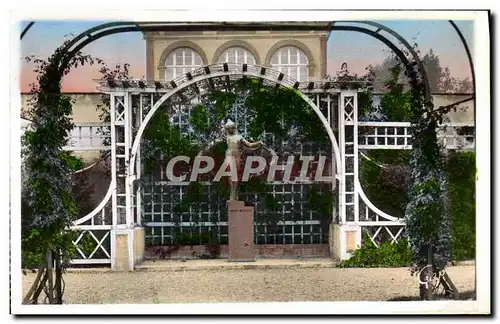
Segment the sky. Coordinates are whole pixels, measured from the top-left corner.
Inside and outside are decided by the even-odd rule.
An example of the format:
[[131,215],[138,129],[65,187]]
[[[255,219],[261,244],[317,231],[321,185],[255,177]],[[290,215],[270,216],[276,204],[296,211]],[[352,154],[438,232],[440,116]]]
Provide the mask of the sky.
[[[402,36],[411,44],[416,42],[423,55],[431,49],[440,57],[441,65],[449,67],[453,76],[462,79],[467,78],[471,79],[471,73],[466,52],[456,32],[448,21],[441,20],[410,20],[375,21],[394,30]],[[22,61],[20,79],[22,92],[28,92],[31,84],[36,80],[36,75],[33,71],[35,65],[25,62],[22,58],[31,55],[45,59],[51,55],[56,48],[60,46],[67,37],[75,36],[82,32],[104,22],[98,21],[78,21],[63,20],[59,21],[36,21],[21,41],[21,50],[20,57]],[[327,46],[327,67],[328,73],[333,74],[340,69],[341,63],[346,62],[350,71],[362,75],[369,64],[377,65],[390,55],[390,50],[380,41],[367,35],[355,32],[333,31],[330,36]],[[134,32],[107,36],[90,44],[83,49],[83,53],[103,59],[110,68],[118,64],[130,63],[130,73],[137,78],[145,76],[146,66],[146,50],[145,42],[140,32]],[[96,85],[93,79],[101,78],[96,66],[92,67],[80,67],[72,70],[63,80],[63,92],[96,92]],[[463,34],[473,55],[473,21],[455,21]],[[22,21],[19,25],[19,34],[28,23]]]

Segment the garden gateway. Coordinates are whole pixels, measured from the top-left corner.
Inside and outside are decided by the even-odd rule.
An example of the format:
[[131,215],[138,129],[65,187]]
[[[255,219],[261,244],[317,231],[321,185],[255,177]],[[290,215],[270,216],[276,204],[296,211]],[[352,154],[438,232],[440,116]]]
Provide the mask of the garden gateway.
[[[179,24],[144,23],[137,26],[146,39],[146,79],[119,78],[117,74],[98,81],[99,94],[75,97],[74,113],[75,127],[64,150],[74,152],[88,162],[104,156],[110,167],[110,178],[95,176],[98,186],[106,188],[92,210],[75,221],[72,228],[80,234],[74,242],[78,252],[74,264],[109,264],[113,270],[131,270],[145,258],[153,256],[156,247],[177,245],[219,245],[222,258],[227,244],[228,228],[226,179],[238,178],[242,183],[239,197],[255,207],[254,242],[264,256],[330,256],[338,260],[345,260],[368,239],[378,246],[383,242],[398,242],[405,228],[404,218],[379,209],[369,198],[363,188],[361,164],[371,161],[371,152],[406,150],[412,149],[412,131],[408,120],[381,121],[365,110],[367,80],[352,78],[345,65],[335,76],[326,76],[326,45],[331,32],[325,28],[369,34],[383,42],[406,63],[414,61],[413,49],[388,28],[375,22],[340,22],[330,23],[303,23],[311,28],[292,29],[288,23],[274,23],[285,27],[281,30],[266,28],[266,24],[256,25],[254,30],[245,29],[230,31],[179,28]],[[447,150],[474,150],[474,109],[468,95],[434,95],[426,88],[427,99],[437,107],[463,102],[458,110],[448,114],[449,122],[437,132],[440,140]],[[219,134],[219,121],[234,120],[240,133],[247,138],[262,140],[276,155],[247,155],[241,176],[231,171],[234,161],[225,159],[222,146],[200,155]],[[95,106],[105,103],[105,117],[99,116]]]

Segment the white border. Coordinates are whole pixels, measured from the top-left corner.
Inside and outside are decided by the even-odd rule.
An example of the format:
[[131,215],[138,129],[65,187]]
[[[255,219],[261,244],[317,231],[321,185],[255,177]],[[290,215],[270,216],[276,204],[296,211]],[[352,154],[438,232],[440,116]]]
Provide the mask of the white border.
[[490,123],[491,119],[490,112],[491,107],[490,96],[490,34],[488,28],[489,23],[486,15],[482,15],[482,19],[475,20],[474,25],[474,52],[473,56],[474,60],[476,84],[476,102],[475,106],[476,120],[476,164],[478,169],[476,187],[476,278],[477,300],[489,304],[491,296],[491,261],[490,257],[491,245],[491,237],[490,233],[491,227],[491,171],[490,158],[491,160],[490,141]]
[[[381,12],[365,11],[361,12],[351,11],[334,12],[322,11],[295,11],[291,12],[277,11],[167,11],[122,10],[110,11],[96,10],[87,3],[87,9],[77,8],[69,10],[55,9],[50,7],[36,8],[23,4],[22,15],[18,9],[11,14],[11,56],[10,60],[11,72],[10,84],[11,94],[11,144],[10,148],[11,178],[12,252],[11,267],[16,270],[12,272],[12,313],[17,314],[166,314],[235,314],[244,313],[267,314],[283,313],[294,314],[412,314],[420,313],[441,314],[490,313],[490,307],[490,165],[490,122],[489,42],[488,17],[486,12],[465,12],[447,11],[433,12],[427,11]],[[41,306],[33,307],[21,305],[20,244],[16,244],[20,239],[20,204],[19,200],[20,176],[19,109],[20,105],[19,72],[19,30],[14,27],[19,19],[62,19],[188,21],[278,21],[282,20],[291,21],[353,20],[360,19],[372,20],[391,19],[475,19],[474,49],[477,86],[477,126],[477,164],[479,170],[477,184],[477,224],[476,231],[482,235],[477,235],[477,301],[416,302],[311,302],[303,303],[193,304],[135,305],[91,305]]]
[[192,22],[227,21],[241,21],[245,22],[250,20],[255,22],[280,21],[321,21],[346,20],[446,20],[451,17],[455,20],[474,20],[478,13],[462,11],[336,11],[332,10],[328,11],[304,10],[297,11],[263,10],[254,11],[227,9],[215,9],[210,2],[210,7],[206,8],[202,3],[195,9],[187,11],[165,10],[151,10],[129,9],[113,10],[105,9],[93,11],[89,10],[66,10],[56,9],[46,6],[39,8],[33,7],[23,8],[22,13],[18,11],[13,11],[13,17],[19,19],[27,17],[31,20],[52,19],[50,20],[65,19],[92,20],[152,21]]

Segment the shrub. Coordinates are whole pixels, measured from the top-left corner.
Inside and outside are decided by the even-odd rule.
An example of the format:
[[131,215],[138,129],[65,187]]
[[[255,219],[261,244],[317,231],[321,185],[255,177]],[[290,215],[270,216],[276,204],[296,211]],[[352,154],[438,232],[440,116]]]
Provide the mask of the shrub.
[[475,223],[476,219],[475,208],[475,192],[476,170],[475,152],[457,152],[452,154],[448,160],[446,170],[448,181],[448,185],[449,197],[451,201],[451,226],[452,234],[451,238],[452,248],[452,260],[458,260],[475,259],[475,253],[476,230]]
[[[445,171],[450,202],[451,248],[452,261],[474,259],[475,255],[475,187],[476,175],[475,152],[453,152],[448,157]],[[384,170],[370,161],[362,160],[360,167],[360,181],[367,196],[378,208],[392,215],[400,217],[404,214],[404,209],[408,201],[407,191],[402,189],[401,184],[405,182],[402,177],[397,181],[390,181],[395,177],[394,173],[390,178],[384,176]],[[386,166],[403,165],[407,162],[409,151],[392,152],[392,151],[375,150],[370,153],[370,158]],[[389,172],[393,172],[394,168],[389,168]]]
[[341,262],[340,267],[363,267],[367,268],[382,267],[403,267],[410,266],[412,262],[412,254],[410,249],[406,240],[401,240],[396,243],[384,242],[378,247],[372,242],[367,234],[364,234],[364,243],[362,248],[354,251],[351,258]]

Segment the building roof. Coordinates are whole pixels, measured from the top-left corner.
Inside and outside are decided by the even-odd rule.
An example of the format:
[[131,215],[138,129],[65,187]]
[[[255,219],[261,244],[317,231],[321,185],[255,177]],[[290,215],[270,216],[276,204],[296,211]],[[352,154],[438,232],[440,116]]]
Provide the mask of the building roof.
[[287,30],[291,31],[304,30],[313,30],[317,31],[330,32],[330,26],[334,23],[330,21],[326,21],[316,22],[306,21],[304,22],[138,22],[137,26],[141,28],[144,33],[160,31],[226,31],[241,31],[245,30],[250,31]]

